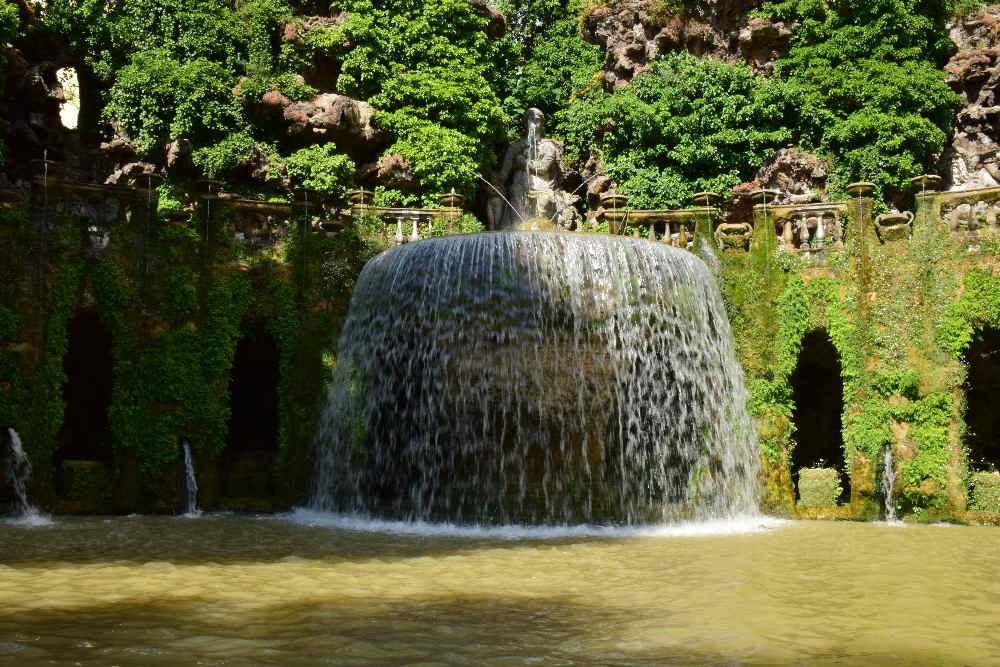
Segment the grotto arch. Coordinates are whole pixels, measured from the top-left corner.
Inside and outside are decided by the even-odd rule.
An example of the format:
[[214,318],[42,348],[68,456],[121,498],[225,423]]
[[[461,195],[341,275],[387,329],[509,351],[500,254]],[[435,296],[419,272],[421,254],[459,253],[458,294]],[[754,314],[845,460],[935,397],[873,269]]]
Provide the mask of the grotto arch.
[[54,463],[58,470],[68,460],[95,461],[111,464],[114,458],[109,417],[113,384],[112,335],[95,308],[86,308],[77,311],[67,326],[68,348],[63,360],[63,366],[66,380],[63,386],[64,416],[58,439]]
[[236,348],[230,383],[230,417],[227,444],[222,459],[222,497],[230,501],[238,499],[267,499],[274,495],[273,466],[278,448],[280,352],[275,338],[264,325],[256,324],[247,327]]
[[968,450],[970,463],[973,469],[1000,468],[1000,412],[997,408],[997,401],[1000,396],[1000,327],[984,327],[974,339],[965,352],[964,358],[968,371],[964,387],[966,405],[965,422],[966,426],[965,443]]
[[791,465],[793,477],[796,481],[799,469],[822,463],[826,467],[836,468],[840,473],[842,490],[840,502],[850,498],[850,480],[846,470],[842,435],[843,391],[840,355],[826,329],[814,329],[803,336],[797,365],[789,379],[793,398],[794,445],[791,454]]

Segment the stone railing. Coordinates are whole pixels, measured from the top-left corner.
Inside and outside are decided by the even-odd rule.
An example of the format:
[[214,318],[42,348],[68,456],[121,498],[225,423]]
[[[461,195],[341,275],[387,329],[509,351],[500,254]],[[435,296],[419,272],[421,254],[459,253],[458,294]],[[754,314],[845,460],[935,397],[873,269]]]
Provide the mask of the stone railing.
[[835,250],[843,248],[845,232],[844,222],[848,209],[848,202],[819,202],[815,203],[771,205],[762,203],[754,206],[755,218],[758,214],[764,221],[764,229],[774,231],[777,247],[780,251],[801,253],[808,256],[819,254],[826,250]]
[[1000,187],[994,186],[972,190],[956,190],[944,192],[927,192],[922,195],[918,195],[918,199],[928,199],[930,214],[940,219],[947,224],[952,233],[966,236],[971,246],[975,246],[983,234],[1000,234]]
[[613,214],[606,211],[604,216],[611,221],[612,233],[621,234],[627,225],[633,228],[633,236],[639,238],[644,237],[651,241],[658,241],[682,248],[693,248],[698,229],[708,230],[712,228],[719,215],[719,209],[712,207],[698,207],[689,209],[667,210],[622,210]]
[[376,207],[364,204],[354,203],[350,209],[350,213],[375,215],[383,221],[384,227],[384,236],[391,246],[430,238],[435,235],[435,222],[441,220],[454,220],[462,216],[462,209],[458,207],[426,208]]

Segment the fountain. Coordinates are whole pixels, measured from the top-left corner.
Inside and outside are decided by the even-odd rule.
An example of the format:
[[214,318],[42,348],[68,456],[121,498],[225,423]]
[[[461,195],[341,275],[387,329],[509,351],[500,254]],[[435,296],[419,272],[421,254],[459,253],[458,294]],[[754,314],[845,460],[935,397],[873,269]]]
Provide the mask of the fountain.
[[486,524],[614,523],[629,524],[723,517],[755,511],[757,462],[753,427],[745,409],[746,395],[721,297],[706,265],[690,252],[645,240],[568,233],[498,232],[427,240],[394,248],[369,261],[358,280],[343,331],[328,403],[317,437],[317,472],[313,507],[374,517]]
[[[526,137],[512,142],[506,150],[502,164],[494,179],[500,188],[484,180],[495,191],[488,204],[490,228],[504,230],[554,228],[570,229],[575,223],[576,214],[573,204],[579,197],[562,189],[563,176],[566,170],[563,161],[563,147],[558,141],[541,137],[544,115],[539,109],[531,108],[524,112]],[[506,197],[499,188],[507,189]]]
[[28,499],[28,487],[31,479],[32,467],[31,462],[23,448],[22,442],[18,433],[14,428],[8,428],[7,432],[10,445],[10,452],[7,465],[7,478],[14,491],[14,501],[12,509],[13,516],[20,521],[31,524],[45,524],[49,523],[48,519],[35,507],[31,505]]
[[185,439],[182,444],[183,455],[185,474],[185,490],[186,494],[185,511],[185,516],[190,517],[196,517],[201,515],[197,502],[198,488],[192,454],[189,442]]
[[884,512],[886,522],[892,523],[897,521],[894,494],[894,479],[893,454],[891,445],[887,443],[884,448],[883,463],[882,490],[884,498]]

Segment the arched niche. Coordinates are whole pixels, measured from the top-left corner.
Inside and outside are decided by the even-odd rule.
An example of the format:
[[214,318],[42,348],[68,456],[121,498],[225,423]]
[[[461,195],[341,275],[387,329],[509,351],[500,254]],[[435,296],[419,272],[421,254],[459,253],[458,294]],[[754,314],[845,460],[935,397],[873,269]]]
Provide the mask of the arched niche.
[[280,355],[277,341],[264,326],[254,325],[246,328],[236,348],[230,386],[230,417],[227,446],[222,459],[222,496],[230,501],[241,499],[268,499],[274,495],[273,465],[278,449],[278,388],[280,377],[279,365]]
[[1000,467],[1000,410],[997,403],[1000,398],[1000,329],[986,326],[975,338],[965,353],[968,372],[964,388],[966,405],[965,421],[966,425],[965,441],[972,469],[986,469],[992,467]]
[[841,503],[850,497],[850,481],[845,466],[842,432],[843,390],[840,355],[826,331],[821,328],[807,333],[803,338],[798,362],[790,380],[794,399],[793,417],[795,445],[792,450],[792,472],[795,477],[801,468],[819,465],[836,468],[841,473]]
[[68,325],[68,349],[63,361],[66,382],[63,387],[65,406],[63,423],[60,431],[55,459],[57,467],[67,460],[98,461],[111,464],[113,457],[109,413],[112,397],[113,377],[112,336],[95,309],[85,309],[77,312]]

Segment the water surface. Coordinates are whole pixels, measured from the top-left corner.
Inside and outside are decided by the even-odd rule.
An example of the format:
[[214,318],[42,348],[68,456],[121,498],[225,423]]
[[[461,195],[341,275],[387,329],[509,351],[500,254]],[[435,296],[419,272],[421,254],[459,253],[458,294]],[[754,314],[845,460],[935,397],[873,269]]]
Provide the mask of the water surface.
[[378,532],[364,532],[345,518],[303,512],[288,517],[210,516],[194,519],[161,517],[61,518],[52,526],[0,525],[0,664],[163,665],[342,665],[805,664],[996,664],[1000,658],[1000,533],[996,529],[813,522],[742,524],[725,534],[667,531],[615,536],[568,535],[543,539],[448,534],[398,534],[387,524]]

